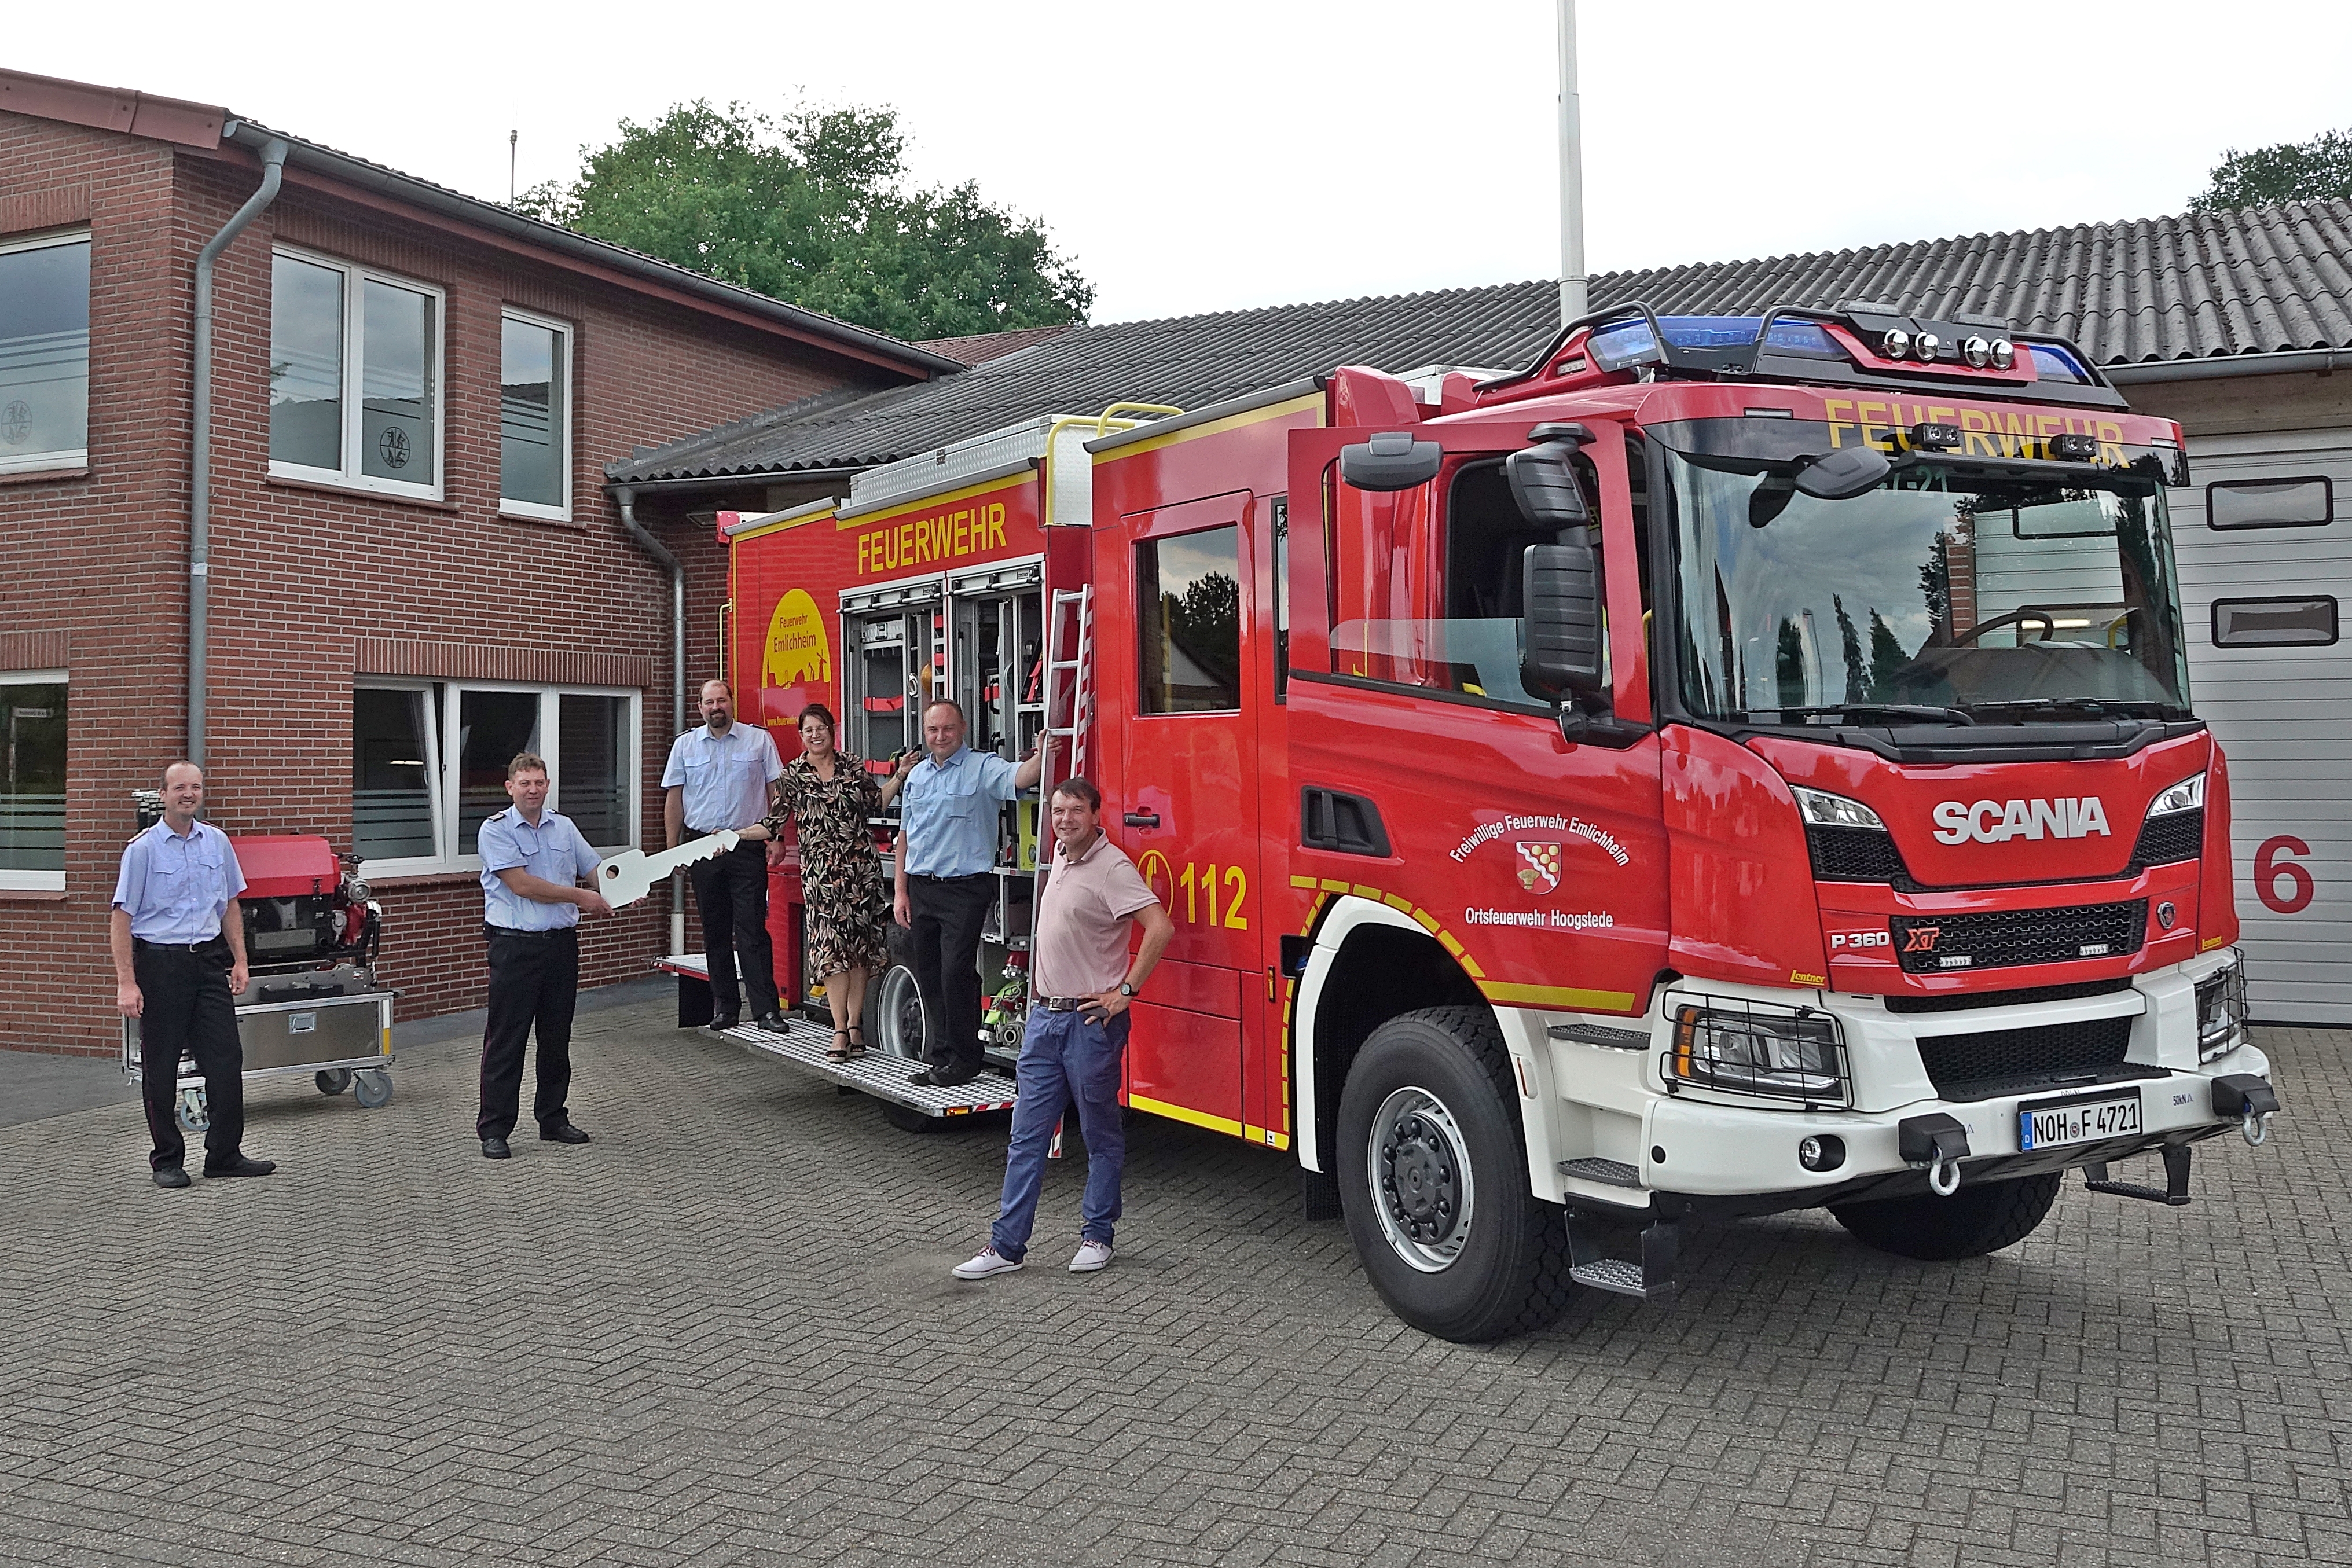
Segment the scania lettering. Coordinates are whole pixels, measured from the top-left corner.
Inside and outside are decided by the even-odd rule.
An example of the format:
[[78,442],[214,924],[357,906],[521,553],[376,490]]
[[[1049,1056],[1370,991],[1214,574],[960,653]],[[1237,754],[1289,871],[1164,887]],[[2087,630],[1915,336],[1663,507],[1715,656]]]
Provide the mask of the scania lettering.
[[[2165,490],[2187,481],[2179,426],[2137,414],[2069,343],[1853,303],[1744,318],[1662,317],[1637,304],[1584,318],[1516,373],[1337,370],[1189,413],[1045,422],[905,464],[902,490],[733,525],[735,671],[760,670],[784,600],[816,607],[840,673],[760,694],[755,711],[782,727],[807,699],[839,703],[878,758],[931,691],[980,704],[979,744],[1052,743],[1051,777],[1082,768],[1107,792],[1106,822],[1176,915],[1179,934],[1136,1012],[1123,1088],[1128,1103],[1295,1158],[1309,1213],[1343,1218],[1374,1288],[1404,1321],[1448,1339],[1486,1340],[1549,1322],[1578,1286],[1651,1298],[1671,1290],[1685,1228],[1821,1207],[1871,1247],[1944,1261],[2009,1247],[2042,1222],[2072,1169],[2098,1197],[2187,1201],[2195,1145],[2226,1132],[2261,1142],[2280,1101],[2248,1030],[2230,869],[2228,762],[2193,710]],[[1000,1028],[1017,1028],[1034,830],[1012,812],[987,967]],[[970,531],[936,519],[1001,504],[1010,521]]]

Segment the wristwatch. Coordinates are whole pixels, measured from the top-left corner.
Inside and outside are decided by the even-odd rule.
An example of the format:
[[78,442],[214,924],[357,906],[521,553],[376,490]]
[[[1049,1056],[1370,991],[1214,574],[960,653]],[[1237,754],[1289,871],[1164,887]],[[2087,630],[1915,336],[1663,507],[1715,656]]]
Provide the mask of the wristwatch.
[[1124,998],[1132,998],[1138,995],[1137,987],[1123,980],[1118,988],[1119,994]]

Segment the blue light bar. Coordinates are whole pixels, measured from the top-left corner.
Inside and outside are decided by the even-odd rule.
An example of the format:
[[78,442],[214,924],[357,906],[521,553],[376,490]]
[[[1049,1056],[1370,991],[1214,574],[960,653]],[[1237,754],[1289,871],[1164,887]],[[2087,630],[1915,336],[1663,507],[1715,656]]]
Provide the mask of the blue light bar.
[[2039,379],[2092,385],[2094,378],[2074,353],[2062,346],[2042,343],[2021,345],[2031,357]]
[[[1674,316],[1659,318],[1658,325],[1670,348],[1690,350],[1745,349],[1754,343],[1763,318],[1752,316]],[[1660,359],[1656,340],[1646,319],[1636,319],[1609,325],[1593,333],[1587,349],[1599,368],[1612,371]],[[1805,357],[1843,360],[1847,357],[1817,322],[1776,318],[1767,344],[1771,351]]]

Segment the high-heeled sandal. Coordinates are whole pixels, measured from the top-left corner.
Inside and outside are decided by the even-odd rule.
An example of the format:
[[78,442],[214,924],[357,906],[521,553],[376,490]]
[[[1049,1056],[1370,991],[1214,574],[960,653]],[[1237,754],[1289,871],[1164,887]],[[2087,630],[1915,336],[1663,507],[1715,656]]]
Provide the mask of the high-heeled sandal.
[[834,1032],[836,1044],[828,1048],[824,1053],[825,1060],[830,1063],[846,1063],[853,1054],[847,1043],[850,1030],[837,1028]]
[[866,1053],[869,1048],[868,1044],[862,1037],[862,1024],[852,1024],[845,1032],[850,1037],[848,1044],[848,1054],[853,1058]]

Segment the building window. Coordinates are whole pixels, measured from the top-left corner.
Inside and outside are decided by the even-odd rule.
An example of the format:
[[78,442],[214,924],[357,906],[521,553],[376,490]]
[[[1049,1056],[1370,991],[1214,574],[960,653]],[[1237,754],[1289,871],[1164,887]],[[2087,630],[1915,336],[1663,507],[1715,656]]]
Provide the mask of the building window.
[[2325,476],[2216,481],[2206,486],[2210,527],[2218,530],[2272,528],[2324,526],[2333,521],[2332,480]]
[[0,241],[0,473],[81,466],[88,459],[89,241],[87,234]]
[[2216,600],[2211,606],[2212,642],[2218,647],[2328,646],[2339,641],[2338,605],[2333,595],[2305,597],[2275,597]]
[[439,498],[441,291],[430,286],[396,278],[348,264],[281,251],[274,258],[271,359],[271,473],[324,480],[393,493]]
[[0,888],[62,890],[64,886],[64,833],[68,685],[63,671],[0,672]]
[[1239,529],[1232,526],[1148,540],[1138,547],[1140,711],[1147,714],[1233,711],[1240,707]]
[[502,319],[500,509],[523,515],[562,520],[570,519],[570,329],[562,324],[510,310]]
[[635,844],[638,835],[640,779],[640,704],[636,692],[386,680],[360,685],[353,693],[352,793],[354,845],[371,875],[476,869],[481,821],[509,804],[504,787],[508,764],[519,752],[535,752],[547,759],[552,786],[549,805],[571,818],[593,849],[608,853]]

